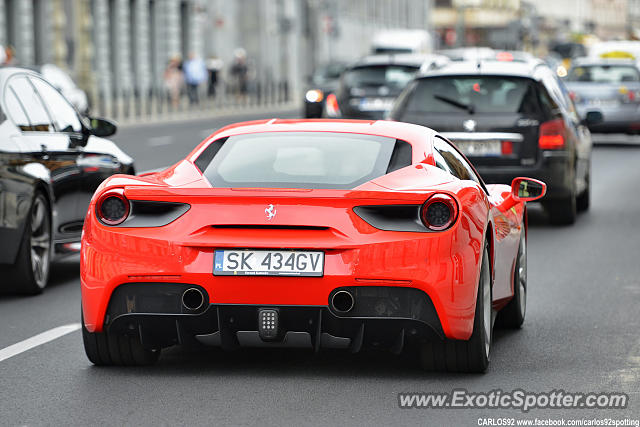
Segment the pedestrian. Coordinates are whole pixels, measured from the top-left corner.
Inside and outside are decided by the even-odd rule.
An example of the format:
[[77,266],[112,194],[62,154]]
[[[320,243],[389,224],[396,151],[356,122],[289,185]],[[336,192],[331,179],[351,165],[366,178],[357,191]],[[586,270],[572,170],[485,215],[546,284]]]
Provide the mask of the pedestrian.
[[174,55],[169,61],[164,73],[164,79],[165,87],[169,96],[170,101],[174,109],[178,107],[180,98],[180,95],[184,80],[183,73],[181,69],[181,60],[179,55]]
[[210,98],[214,98],[216,94],[216,87],[218,83],[219,75],[220,70],[222,69],[224,64],[222,60],[214,56],[210,56],[206,64],[209,75],[208,88],[207,93]]
[[208,74],[205,62],[192,51],[189,55],[189,59],[184,63],[184,70],[185,80],[187,88],[187,92],[190,104],[194,105],[199,103],[198,91],[201,84],[207,81]]
[[246,51],[241,48],[237,48],[234,53],[234,59],[230,71],[238,97],[243,100],[246,96],[248,89],[248,68],[247,64]]

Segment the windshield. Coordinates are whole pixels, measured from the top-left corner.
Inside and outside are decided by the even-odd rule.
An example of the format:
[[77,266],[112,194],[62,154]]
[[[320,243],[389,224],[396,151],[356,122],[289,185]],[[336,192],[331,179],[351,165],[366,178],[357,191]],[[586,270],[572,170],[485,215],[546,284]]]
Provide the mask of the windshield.
[[346,72],[344,78],[344,82],[347,87],[355,88],[375,87],[386,86],[401,89],[413,78],[414,74],[418,71],[418,67],[397,65],[378,65],[376,66],[357,67]]
[[579,66],[572,68],[567,79],[570,81],[587,82],[605,83],[640,82],[640,76],[636,67],[629,65],[591,65],[589,66]]
[[331,81],[339,78],[341,74],[345,67],[341,64],[329,64],[315,70],[313,74],[312,79],[313,83],[317,85],[321,85]]
[[512,77],[474,76],[450,76],[420,79],[416,81],[404,101],[404,111],[410,113],[459,113],[463,112],[472,113],[523,113],[535,108],[535,103],[524,101],[528,99],[535,99],[532,83],[529,79]]
[[[214,187],[309,188],[338,189],[350,189],[392,171],[411,164],[411,147],[409,143],[391,138],[377,136],[345,133],[319,132],[271,132],[265,133],[233,136],[226,139],[204,171],[204,175]],[[209,146],[216,150],[216,141]],[[208,156],[205,150],[200,157]]]

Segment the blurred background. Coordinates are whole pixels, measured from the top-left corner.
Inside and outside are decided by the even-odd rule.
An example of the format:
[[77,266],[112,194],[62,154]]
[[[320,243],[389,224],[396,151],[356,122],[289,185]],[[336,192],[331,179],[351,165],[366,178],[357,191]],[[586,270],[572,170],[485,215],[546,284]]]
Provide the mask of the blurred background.
[[599,40],[636,39],[640,36],[640,0],[327,0],[0,0],[0,43],[5,49],[0,58],[6,64],[37,68],[65,94],[79,109],[125,121],[165,116],[184,111],[205,111],[232,106],[283,104],[301,99],[314,71],[323,64],[351,62],[370,52],[375,34],[385,29],[413,29],[428,32],[424,51],[470,46],[485,46],[498,49],[525,50],[541,57],[550,55],[558,61],[585,54],[582,47]]

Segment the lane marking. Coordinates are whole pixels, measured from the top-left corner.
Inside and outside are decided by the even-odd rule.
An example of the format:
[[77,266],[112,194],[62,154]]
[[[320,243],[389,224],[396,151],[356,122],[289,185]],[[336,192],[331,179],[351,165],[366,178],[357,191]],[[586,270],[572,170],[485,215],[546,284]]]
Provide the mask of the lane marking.
[[27,351],[31,349],[49,342],[76,331],[81,328],[81,323],[73,323],[71,324],[65,325],[51,329],[0,350],[0,362]]
[[158,168],[147,170],[137,173],[138,176],[149,173],[154,173],[162,171],[166,169],[172,165],[168,165],[166,166],[165,166]]
[[161,146],[170,145],[173,141],[173,136],[172,136],[166,135],[168,136],[162,136],[152,137],[148,139],[148,145],[152,147],[157,147]]

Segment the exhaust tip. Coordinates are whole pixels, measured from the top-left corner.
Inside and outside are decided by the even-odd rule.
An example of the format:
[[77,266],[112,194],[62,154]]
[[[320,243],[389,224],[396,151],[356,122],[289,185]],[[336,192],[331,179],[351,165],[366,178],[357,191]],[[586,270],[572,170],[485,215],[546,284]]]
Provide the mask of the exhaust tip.
[[352,294],[348,291],[344,290],[340,290],[333,295],[331,301],[332,308],[336,311],[342,313],[346,313],[353,309],[354,305],[354,298]]
[[182,303],[183,307],[190,311],[194,311],[199,309],[203,306],[204,302],[204,295],[199,289],[195,288],[188,288],[182,295]]

